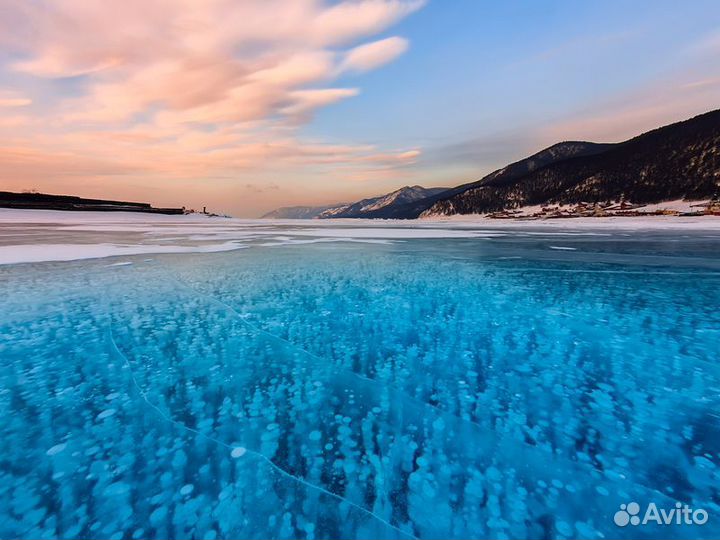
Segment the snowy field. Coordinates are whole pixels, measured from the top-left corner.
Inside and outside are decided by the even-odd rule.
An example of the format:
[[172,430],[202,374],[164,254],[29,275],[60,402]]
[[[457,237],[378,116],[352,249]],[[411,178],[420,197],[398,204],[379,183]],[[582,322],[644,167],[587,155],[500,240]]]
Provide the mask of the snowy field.
[[[542,222],[452,221],[261,221],[185,217],[0,210],[0,527],[0,538],[109,538],[715,538],[720,536],[720,218],[579,219]],[[632,502],[671,510],[677,501],[710,514],[704,526],[651,525],[619,527],[612,520],[620,505]]]

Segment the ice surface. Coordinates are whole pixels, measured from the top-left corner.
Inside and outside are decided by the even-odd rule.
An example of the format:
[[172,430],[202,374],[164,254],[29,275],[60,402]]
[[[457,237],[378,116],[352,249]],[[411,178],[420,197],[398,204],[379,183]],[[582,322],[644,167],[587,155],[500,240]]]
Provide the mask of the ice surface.
[[413,239],[503,238],[509,235],[516,236],[535,235],[567,237],[612,236],[608,231],[683,231],[720,236],[720,218],[711,216],[690,218],[664,217],[544,220],[535,222],[473,218],[437,220],[252,220],[213,218],[200,215],[174,216],[117,212],[71,212],[40,210],[18,210],[0,209],[0,264],[13,264],[26,262],[65,261],[138,254],[171,253],[203,253],[227,251],[253,246],[268,247],[322,243],[390,243]]
[[[28,537],[171,538],[658,538],[717,537],[720,476],[720,369],[720,239],[669,233],[555,236],[518,231],[486,238],[384,238],[392,243],[322,242],[264,247],[260,243],[313,239],[271,227],[241,251],[193,253],[0,266],[0,534],[0,538]],[[670,508],[677,500],[708,511],[711,520],[701,528],[689,526],[617,528],[612,519],[620,504],[633,501]],[[560,244],[575,251],[549,249]]]

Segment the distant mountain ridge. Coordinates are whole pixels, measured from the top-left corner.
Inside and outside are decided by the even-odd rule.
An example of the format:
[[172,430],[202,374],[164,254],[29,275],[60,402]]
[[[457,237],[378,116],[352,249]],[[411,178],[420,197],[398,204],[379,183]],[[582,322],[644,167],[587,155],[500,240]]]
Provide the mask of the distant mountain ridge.
[[406,186],[384,195],[365,199],[352,203],[339,203],[334,205],[318,206],[303,206],[285,207],[274,210],[262,216],[263,219],[302,219],[357,218],[369,218],[390,217],[395,208],[414,202],[427,199],[437,194],[445,192],[448,188],[426,188],[417,185],[413,186]]
[[[714,110],[687,120],[661,127],[620,143],[597,143],[582,141],[568,141],[557,143],[530,156],[495,171],[478,180],[450,188],[424,188],[420,186],[407,186],[383,196],[365,199],[351,204],[314,208],[316,218],[365,218],[410,219],[458,214],[485,214],[535,205],[589,203],[603,204],[618,201],[640,204],[651,204],[680,199],[695,201],[720,198],[720,110]],[[269,216],[286,208],[265,215]]]
[[436,203],[461,194],[478,186],[488,181],[493,181],[499,183],[509,183],[522,176],[541,167],[563,159],[584,155],[590,155],[602,152],[608,149],[612,144],[572,141],[558,143],[529,157],[497,170],[478,181],[463,184],[454,188],[446,188],[429,197],[404,204],[396,205],[388,209],[383,216],[367,216],[371,217],[382,217],[396,219],[412,219],[417,218]]
[[413,186],[406,186],[385,195],[361,200],[355,203],[324,211],[318,217],[322,219],[333,218],[378,218],[391,217],[395,208],[411,203],[426,199],[440,193],[445,192],[448,188],[426,188],[417,185]]
[[261,219],[311,219],[316,218],[322,213],[327,210],[346,206],[345,202],[337,204],[320,206],[302,206],[282,207],[267,213],[262,216]]
[[[461,191],[443,195],[420,213],[420,217],[460,214],[479,214],[541,204],[603,203],[622,200],[633,203],[648,204],[678,199],[695,200],[720,198],[720,109],[690,119],[653,130],[621,143],[599,145],[591,143],[560,143],[487,176],[478,182],[465,185]],[[413,213],[406,213],[403,218],[419,217]],[[529,166],[529,159],[537,166]]]

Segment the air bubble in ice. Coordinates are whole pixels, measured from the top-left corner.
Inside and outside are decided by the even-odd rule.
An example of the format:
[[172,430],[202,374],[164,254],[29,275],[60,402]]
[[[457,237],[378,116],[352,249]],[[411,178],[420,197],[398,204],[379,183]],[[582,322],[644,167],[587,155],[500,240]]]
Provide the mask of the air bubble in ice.
[[242,447],[235,447],[231,452],[231,457],[235,458],[239,458],[243,456],[246,452],[246,448]]
[[46,451],[47,456],[53,456],[63,451],[66,447],[66,443],[62,443],[53,446]]

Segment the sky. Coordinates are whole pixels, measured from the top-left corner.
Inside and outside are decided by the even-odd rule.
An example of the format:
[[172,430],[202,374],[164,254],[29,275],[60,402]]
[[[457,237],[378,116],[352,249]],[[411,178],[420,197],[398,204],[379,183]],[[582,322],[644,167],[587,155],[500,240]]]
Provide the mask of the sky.
[[280,206],[329,204],[380,195],[406,185],[453,186],[473,180],[561,140],[620,141],[656,127],[720,107],[720,5],[717,1],[613,0],[581,2],[561,0],[498,2],[487,0],[169,0],[0,0],[0,190],[25,190],[150,202],[157,206],[185,206],[253,218]]

